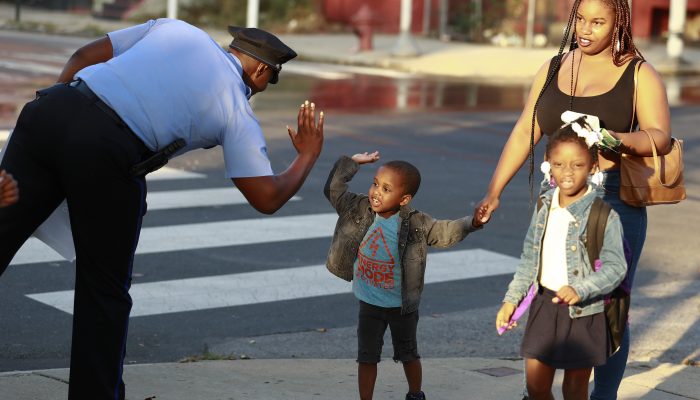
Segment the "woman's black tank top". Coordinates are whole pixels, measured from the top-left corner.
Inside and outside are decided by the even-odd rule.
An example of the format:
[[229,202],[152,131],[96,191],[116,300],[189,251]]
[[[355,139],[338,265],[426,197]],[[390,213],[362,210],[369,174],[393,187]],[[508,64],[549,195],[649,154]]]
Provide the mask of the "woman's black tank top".
[[[627,66],[621,77],[611,90],[600,95],[580,97],[573,97],[573,111],[597,116],[603,128],[618,132],[629,132],[631,123],[634,91],[635,87],[634,78],[634,67],[641,59],[633,59]],[[564,111],[568,111],[570,107],[570,95],[561,91],[555,76],[543,93],[538,105],[537,119],[543,135],[550,135],[562,126],[561,115]],[[549,68],[549,74],[553,70],[553,58]]]

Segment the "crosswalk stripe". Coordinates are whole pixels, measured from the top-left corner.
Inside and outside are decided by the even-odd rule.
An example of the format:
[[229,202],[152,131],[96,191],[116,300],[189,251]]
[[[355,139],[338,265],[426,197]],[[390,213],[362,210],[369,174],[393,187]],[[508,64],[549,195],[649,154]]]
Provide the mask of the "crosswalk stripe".
[[[132,316],[144,316],[264,303],[346,293],[351,292],[351,284],[333,276],[327,271],[324,265],[313,265],[294,268],[270,270],[218,276],[173,280],[139,284],[133,285],[130,291],[133,301]],[[468,279],[513,273],[518,262],[516,258],[481,249],[430,253],[428,257],[425,280],[426,284]],[[30,298],[70,314],[73,310],[73,290],[28,294]]]
[[[169,167],[163,167],[151,173],[146,176],[147,181],[167,180],[186,179],[197,179],[206,178],[205,174],[182,170]],[[6,142],[10,136],[12,130],[6,129],[0,129],[0,142]],[[3,150],[0,147],[0,152]]]
[[331,64],[327,64],[305,61],[294,61],[285,65],[285,71],[301,75],[306,75],[321,79],[334,80],[351,79],[355,74],[366,75],[379,76],[396,79],[401,79],[416,78],[418,74],[409,72],[397,71],[383,68],[379,68],[351,65]]
[[20,61],[0,60],[0,68],[5,68],[7,69],[25,72],[38,73],[54,75],[59,75],[63,69],[62,66],[54,66],[41,63],[26,61]]
[[163,167],[147,175],[146,176],[147,181],[165,180],[188,179],[199,179],[204,178],[207,176],[204,174],[194,172],[167,167]]
[[[152,227],[142,229],[136,254],[145,254],[174,251],[182,251],[199,249],[275,242],[318,238],[331,236],[337,219],[337,214],[333,213],[295,216],[274,217],[166,226]],[[64,261],[61,257],[46,245],[35,239],[29,239],[12,260],[11,265],[17,265],[31,263]]]
[[[201,207],[245,204],[247,201],[242,193],[232,186],[227,188],[220,188],[198,189],[175,191],[152,192],[147,194],[147,207],[149,211],[180,208]],[[294,196],[289,201],[297,201],[302,198]]]

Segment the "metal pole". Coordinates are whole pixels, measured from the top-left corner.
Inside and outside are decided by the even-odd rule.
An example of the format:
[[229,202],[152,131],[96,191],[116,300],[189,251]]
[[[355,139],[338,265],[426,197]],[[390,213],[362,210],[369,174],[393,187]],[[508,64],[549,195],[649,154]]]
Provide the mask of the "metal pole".
[[527,22],[526,26],[525,47],[529,48],[533,47],[534,27],[536,7],[536,0],[528,0]]
[[392,55],[397,56],[415,56],[419,54],[419,51],[417,46],[411,35],[412,5],[412,0],[401,0],[400,31],[397,43],[392,51]]
[[483,17],[483,7],[482,0],[473,0],[474,8],[474,19],[476,22],[473,29],[472,36],[472,40],[478,39],[482,37]]
[[20,20],[21,0],[15,0],[15,21],[17,22],[21,21]]
[[680,62],[684,46],[683,39],[684,29],[687,10],[686,11],[687,0],[671,0],[669,12],[669,34],[667,44],[667,56],[674,62]]
[[178,4],[178,0],[167,0],[167,18],[176,19],[177,17]]
[[248,0],[247,17],[246,27],[258,28],[259,10],[259,0]]
[[439,0],[439,40],[449,40],[447,29],[448,2],[448,0]]
[[431,10],[432,0],[423,0],[424,5],[423,20],[423,34],[424,36],[428,36],[430,32],[430,26]]

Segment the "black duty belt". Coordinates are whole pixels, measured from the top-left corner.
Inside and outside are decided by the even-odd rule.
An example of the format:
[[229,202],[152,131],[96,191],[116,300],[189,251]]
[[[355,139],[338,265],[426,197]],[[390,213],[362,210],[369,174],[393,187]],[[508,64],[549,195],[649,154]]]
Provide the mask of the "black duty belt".
[[117,113],[96,95],[83,80],[79,79],[68,84],[74,88],[83,95],[92,103],[96,106],[119,125],[124,128],[124,127],[130,130],[128,126]]
[[[177,139],[163,148],[153,153],[146,159],[132,166],[130,171],[133,176],[143,176],[160,168],[167,164],[170,157],[187,144],[183,139]],[[68,84],[75,88],[102,111],[122,127],[127,129],[137,140],[141,141],[131,130],[116,112],[99,98],[88,86],[84,81],[79,79]]]

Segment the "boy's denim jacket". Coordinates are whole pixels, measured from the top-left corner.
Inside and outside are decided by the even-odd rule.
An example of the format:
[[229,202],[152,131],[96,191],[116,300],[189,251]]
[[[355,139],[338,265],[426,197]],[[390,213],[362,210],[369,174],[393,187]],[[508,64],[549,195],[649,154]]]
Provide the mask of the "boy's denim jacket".
[[[480,229],[472,227],[472,217],[466,217],[456,220],[436,220],[426,214],[404,205],[399,211],[400,225],[398,244],[400,253],[401,273],[402,315],[417,310],[424,284],[427,250],[427,246],[448,247],[457,243],[473,231]],[[329,271],[335,275],[347,281],[353,280],[353,266],[358,253],[360,243],[374,220],[375,214],[370,205],[368,195],[353,193],[348,191],[348,183],[359,169],[359,164],[344,155],[336,163],[330,173],[323,192],[339,215],[326,264]]]
[[[624,279],[627,269],[623,248],[622,227],[618,214],[613,210],[609,213],[600,255],[602,266],[598,272],[594,272],[586,251],[586,226],[592,203],[596,196],[595,189],[565,208],[573,215],[575,221],[569,223],[566,245],[567,253],[568,282],[582,300],[568,308],[571,319],[604,312],[604,295],[613,291]],[[541,247],[554,189],[541,195],[542,205],[539,211],[535,210],[525,239],[520,262],[503,301],[517,305],[525,296],[531,284],[538,284],[541,258]]]

